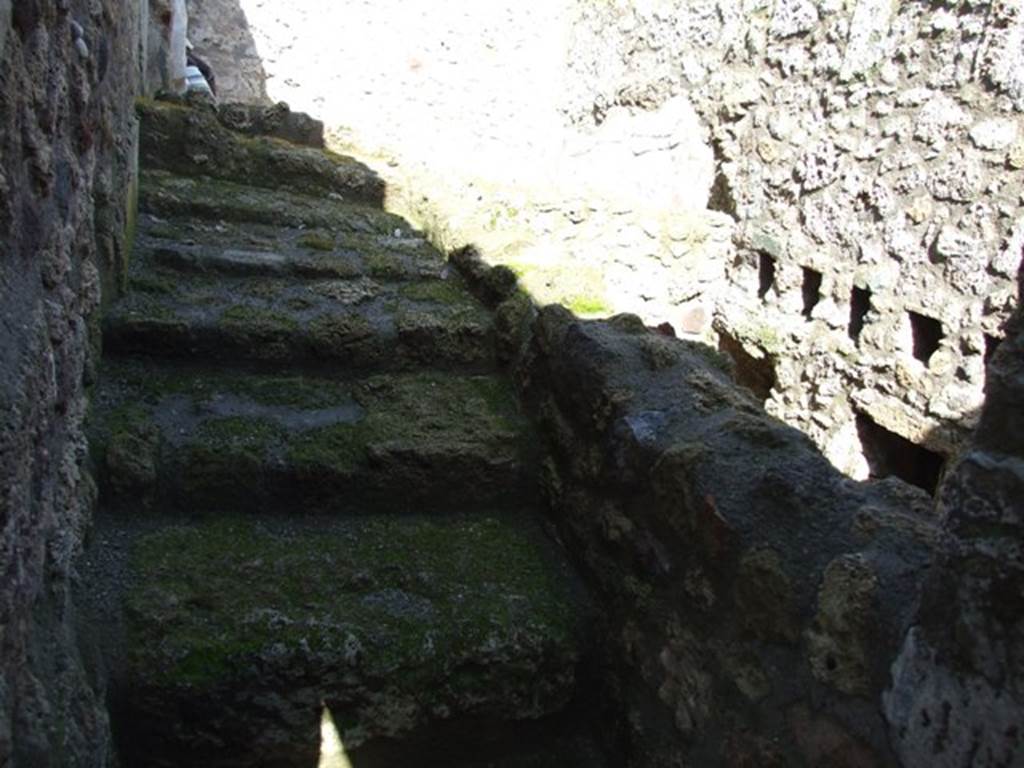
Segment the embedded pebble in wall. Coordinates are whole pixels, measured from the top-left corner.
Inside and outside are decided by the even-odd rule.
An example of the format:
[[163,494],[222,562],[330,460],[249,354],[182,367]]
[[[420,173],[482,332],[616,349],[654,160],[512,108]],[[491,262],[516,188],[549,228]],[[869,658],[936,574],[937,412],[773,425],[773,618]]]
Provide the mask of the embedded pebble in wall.
[[1011,147],[1007,155],[1007,163],[1012,169],[1017,170],[1024,169],[1024,140],[1019,140]]
[[809,0],[777,0],[771,23],[770,30],[773,37],[780,39],[808,32],[813,29],[818,20],[818,14],[814,3]]
[[931,174],[927,184],[928,189],[937,199],[963,203],[971,202],[979,196],[986,175],[978,162],[961,152],[949,159]]
[[970,137],[975,146],[987,150],[1006,150],[1018,136],[1018,126],[1016,121],[1003,118],[994,118],[977,123],[970,131]]

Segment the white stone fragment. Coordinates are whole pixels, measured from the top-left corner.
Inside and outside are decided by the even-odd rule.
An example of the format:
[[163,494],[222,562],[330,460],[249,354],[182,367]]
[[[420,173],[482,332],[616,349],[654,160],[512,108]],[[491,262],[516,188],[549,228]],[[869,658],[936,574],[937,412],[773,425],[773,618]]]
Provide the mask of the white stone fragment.
[[977,148],[988,150],[1002,150],[1007,148],[1016,140],[1018,133],[1018,126],[1015,120],[1003,118],[993,118],[976,124],[970,131],[970,138]]
[[818,21],[818,13],[814,3],[809,0],[776,0],[774,13],[772,19],[770,29],[771,35],[777,39],[782,39],[810,31]]
[[842,65],[840,71],[840,80],[847,81],[868,70],[884,58],[887,51],[883,44],[889,33],[894,4],[889,0],[859,0],[852,18]]

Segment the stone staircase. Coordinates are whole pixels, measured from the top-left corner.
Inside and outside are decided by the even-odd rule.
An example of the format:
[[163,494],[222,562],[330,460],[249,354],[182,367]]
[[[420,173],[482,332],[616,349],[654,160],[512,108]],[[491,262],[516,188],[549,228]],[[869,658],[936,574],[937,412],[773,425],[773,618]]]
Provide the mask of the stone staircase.
[[407,222],[380,209],[384,188],[370,170],[350,159],[268,137],[228,131],[210,108],[148,102],[141,106],[143,163],[137,236],[126,294],[104,314],[104,360],[92,398],[92,448],[100,482],[100,504],[83,582],[98,676],[107,680],[122,766],[601,766],[586,688],[595,614],[560,552],[539,527],[530,430],[496,361],[494,321],[460,276]]

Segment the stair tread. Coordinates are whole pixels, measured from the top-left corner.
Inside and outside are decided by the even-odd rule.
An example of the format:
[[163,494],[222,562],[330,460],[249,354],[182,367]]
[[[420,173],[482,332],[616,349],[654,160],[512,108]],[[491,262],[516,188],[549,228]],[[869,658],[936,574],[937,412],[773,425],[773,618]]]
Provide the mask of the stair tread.
[[[320,710],[327,704],[347,747],[457,716],[531,720],[561,709],[573,696],[576,669],[585,641],[589,609],[564,561],[537,528],[481,510],[471,516],[285,520],[232,518],[169,526],[139,535],[127,547],[126,572],[114,577],[123,587],[127,706],[132,711],[131,728],[143,733],[168,728],[162,717],[173,709],[208,713],[203,719],[187,720],[177,741],[201,755],[209,737],[255,751],[317,747]],[[283,719],[294,723],[288,731],[267,726]],[[398,719],[382,717],[382,711],[402,712]]]
[[141,214],[134,247],[131,279],[144,284],[150,270],[172,270],[187,272],[306,277],[351,277],[366,276],[381,280],[394,280],[444,277],[449,270],[443,257],[424,238],[408,228],[397,228],[385,234],[285,227],[258,223],[214,222],[179,216],[161,217],[150,214]]
[[276,190],[288,189],[309,194],[332,194],[347,200],[356,200],[379,206],[385,198],[385,183],[372,169],[354,158],[264,135],[247,136],[230,129],[219,120],[215,109],[191,108],[167,102],[141,100],[138,105],[141,122],[140,161],[145,168],[157,168],[192,176],[200,175],[252,184]]
[[362,506],[406,511],[427,503],[470,504],[476,500],[524,494],[524,444],[530,434],[508,383],[498,376],[461,375],[426,372],[377,375],[349,382],[308,376],[286,376],[155,365],[144,361],[109,362],[92,402],[91,438],[100,462],[103,494],[130,506],[162,505],[193,511],[225,507],[238,508],[356,511]]
[[272,189],[207,177],[180,176],[167,171],[149,169],[141,171],[139,179],[139,207],[141,211],[163,216],[179,215],[197,217],[201,219],[259,223],[293,227],[322,227],[341,232],[387,235],[399,231],[410,231],[409,224],[400,217],[373,206],[341,200],[326,194],[319,195],[307,194],[281,189]]
[[104,348],[110,352],[147,354],[319,365],[351,365],[388,370],[426,364],[439,366],[493,366],[493,316],[468,293],[459,275],[401,284],[367,277],[330,279],[259,276],[254,277],[183,273],[155,267],[132,276],[133,291],[112,306],[104,318]]

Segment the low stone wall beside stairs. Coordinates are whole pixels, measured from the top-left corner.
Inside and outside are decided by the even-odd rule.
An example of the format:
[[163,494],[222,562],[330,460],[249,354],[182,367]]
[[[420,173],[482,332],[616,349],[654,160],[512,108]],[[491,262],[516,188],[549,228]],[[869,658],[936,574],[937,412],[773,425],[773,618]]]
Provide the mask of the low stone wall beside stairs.
[[537,310],[502,267],[489,269],[468,249],[453,257],[484,298],[496,304],[502,343],[523,399],[541,431],[543,488],[551,524],[606,611],[610,627],[605,650],[613,671],[602,683],[621,706],[628,765],[835,766],[1013,765],[1023,754],[1020,732],[1010,724],[1023,712],[1019,670],[1013,666],[1022,635],[1018,606],[1024,575],[1019,558],[1021,451],[1013,419],[1004,427],[996,414],[1020,410],[1019,326],[994,362],[996,387],[974,444],[940,491],[940,503],[899,480],[855,482],[839,473],[805,435],[767,415],[753,394],[732,381],[732,361],[706,346],[665,337],[631,314],[603,321],[581,320],[558,305]]

